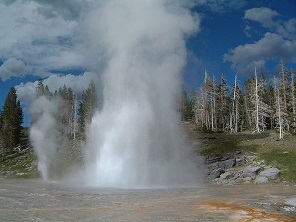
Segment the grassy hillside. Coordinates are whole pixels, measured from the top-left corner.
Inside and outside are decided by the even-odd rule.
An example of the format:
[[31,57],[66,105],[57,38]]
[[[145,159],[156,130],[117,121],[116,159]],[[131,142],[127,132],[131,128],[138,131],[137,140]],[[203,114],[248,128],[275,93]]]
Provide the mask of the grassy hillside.
[[38,177],[37,165],[37,161],[33,151],[28,149],[24,152],[19,153],[15,153],[0,157],[0,177],[9,178],[34,178]]
[[32,149],[29,144],[28,128],[23,128],[22,133],[20,145],[15,151],[14,153],[8,153],[0,155],[0,179],[1,177],[8,178],[33,178],[38,176],[39,175],[37,169],[37,159]]
[[271,165],[280,169],[282,173],[281,179],[284,181],[296,183],[296,135],[291,135],[287,136],[282,140],[278,140],[278,134],[273,131],[269,131],[259,134],[248,132],[241,132],[236,134],[224,133],[210,133],[198,132],[196,129],[197,137],[201,144],[198,148],[198,152],[202,155],[215,155],[219,156],[228,155],[237,152],[241,152],[247,155],[255,155],[264,160],[267,165]]
[[[287,136],[282,140],[278,140],[278,136],[276,132],[272,131],[268,131],[261,134],[254,134],[250,132],[243,132],[235,134],[225,133],[207,133],[198,131],[193,125],[186,125],[187,131],[191,138],[199,144],[196,148],[201,155],[213,155],[222,156],[240,152],[246,155],[256,155],[268,165],[271,165],[280,169],[282,173],[281,178],[284,181],[296,183],[296,136],[294,135]],[[27,137],[27,131],[24,131],[24,136],[22,146],[23,151],[3,156],[0,156],[0,177],[11,178],[30,178],[39,176],[37,169],[37,159],[32,149],[29,147]],[[70,144],[72,152],[71,152],[64,156],[62,163],[64,164],[71,165],[79,164],[81,161],[81,154],[79,151],[79,144],[77,141]],[[62,172],[64,167],[58,164],[56,165]]]

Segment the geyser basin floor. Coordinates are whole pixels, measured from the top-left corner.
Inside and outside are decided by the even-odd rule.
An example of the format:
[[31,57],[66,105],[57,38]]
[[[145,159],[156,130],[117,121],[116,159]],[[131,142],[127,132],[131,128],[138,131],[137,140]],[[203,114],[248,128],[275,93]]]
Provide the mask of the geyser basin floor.
[[295,207],[286,205],[287,200],[296,197],[296,187],[278,186],[249,186],[207,187],[192,188],[128,190],[122,189],[78,189],[68,188],[58,183],[46,183],[34,180],[6,180],[2,179],[0,182],[0,221],[296,221],[296,216]]

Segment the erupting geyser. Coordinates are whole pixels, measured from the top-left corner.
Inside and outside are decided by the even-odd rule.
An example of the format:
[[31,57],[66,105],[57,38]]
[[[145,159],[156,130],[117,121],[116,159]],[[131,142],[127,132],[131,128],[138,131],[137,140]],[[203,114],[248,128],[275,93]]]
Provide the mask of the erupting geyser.
[[[156,187],[179,186],[196,186],[198,182],[198,168],[190,149],[186,143],[180,127],[178,108],[178,99],[181,94],[181,73],[186,61],[186,47],[185,38],[197,32],[199,25],[198,16],[191,14],[190,10],[183,5],[183,1],[161,0],[103,0],[96,4],[89,13],[82,17],[80,24],[84,44],[79,44],[86,62],[100,74],[104,97],[102,110],[96,112],[90,125],[87,129],[84,151],[84,167],[80,170],[74,169],[80,176],[75,176],[90,186],[113,187]],[[39,169],[46,180],[48,176],[48,165],[54,165],[55,154],[58,150],[54,141],[50,144],[41,138],[52,135],[53,140],[59,136],[53,133],[54,124],[41,120],[32,125],[31,137],[39,158]],[[55,112],[50,110],[38,113],[39,118],[47,120]]]
[[179,129],[179,118],[177,112],[178,105],[177,101],[181,86],[181,71],[185,64],[186,56],[185,37],[197,31],[198,25],[196,16],[192,16],[189,10],[184,7],[177,1],[156,0],[138,1],[115,1],[105,1],[96,9],[91,12],[87,20],[91,46],[97,50],[105,69],[102,75],[104,90],[104,105],[102,110],[96,113],[89,128],[86,151],[86,181],[91,185],[113,187],[136,187],[192,185],[197,183],[197,167],[193,164],[192,159],[188,158],[190,154]]

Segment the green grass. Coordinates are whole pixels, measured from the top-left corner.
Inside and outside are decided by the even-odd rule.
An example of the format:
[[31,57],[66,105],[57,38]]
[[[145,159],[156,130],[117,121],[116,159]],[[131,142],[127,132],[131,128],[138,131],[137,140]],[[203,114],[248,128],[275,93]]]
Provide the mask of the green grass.
[[243,132],[235,134],[225,133],[210,133],[198,132],[198,138],[201,143],[200,147],[197,148],[197,151],[202,155],[213,155],[220,156],[232,154],[238,151],[246,155],[257,155],[260,159],[264,160],[266,164],[279,168],[281,171],[281,180],[289,182],[296,183],[296,135],[291,135],[286,137],[282,140],[278,140],[278,136],[276,132],[272,131],[269,131],[259,134],[248,132]]
[[26,152],[21,154],[17,153],[10,154],[3,157],[0,157],[0,177],[11,178],[35,178],[39,176],[37,169],[36,162],[36,158],[32,150],[27,150]]
[[271,151],[273,152],[263,153],[259,154],[260,158],[265,160],[266,164],[270,165],[275,166],[281,170],[282,176],[282,180],[294,183],[296,183],[296,153],[283,154],[283,152],[275,150]]
[[[32,149],[28,149],[25,153],[17,153],[7,154],[4,156],[0,156],[0,177],[9,178],[32,178],[41,177],[37,169],[37,158]],[[50,178],[58,179],[64,176],[68,172],[71,167],[76,167],[82,165],[83,160],[83,156],[81,148],[81,140],[69,140],[64,146],[57,150],[56,156],[51,163],[48,170]],[[24,140],[26,145],[29,144]]]
[[258,134],[240,133],[236,134],[224,133],[199,133],[200,137],[201,143],[200,151],[201,155],[214,155],[221,156],[231,154],[235,152],[239,152],[246,153],[255,152],[259,149],[259,145],[257,144],[242,144],[243,141],[253,141],[259,138],[264,138],[268,136],[267,134]]

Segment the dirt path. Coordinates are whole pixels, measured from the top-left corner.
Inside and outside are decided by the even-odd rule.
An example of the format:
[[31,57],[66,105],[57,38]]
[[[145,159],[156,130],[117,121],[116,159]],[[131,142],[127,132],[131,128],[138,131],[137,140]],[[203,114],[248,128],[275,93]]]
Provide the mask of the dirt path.
[[0,182],[0,221],[296,221],[296,211],[294,207],[285,203],[290,200],[296,201],[296,187],[280,186],[235,186],[213,187],[185,188],[163,189],[145,189],[137,190],[115,189],[70,188],[58,183],[46,183],[36,180],[6,180],[2,179]]

